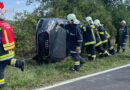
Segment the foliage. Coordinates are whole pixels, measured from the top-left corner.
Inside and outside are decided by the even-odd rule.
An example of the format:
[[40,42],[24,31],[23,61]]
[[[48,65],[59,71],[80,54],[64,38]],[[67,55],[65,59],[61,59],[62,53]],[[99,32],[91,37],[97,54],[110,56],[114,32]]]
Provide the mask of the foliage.
[[[130,4],[127,3],[130,1],[126,0],[123,4],[123,0],[48,0],[34,0],[29,0],[27,1],[31,3],[35,3],[35,1],[38,1],[42,4],[32,13],[35,14],[37,18],[46,17],[53,17],[66,18],[66,15],[69,13],[75,13],[78,19],[82,21],[83,22],[85,17],[88,16],[92,16],[93,19],[100,19],[101,21],[104,25],[106,29],[111,35],[111,36],[115,36],[116,28],[119,27],[120,23],[121,20],[125,20],[129,22],[128,19],[129,15],[128,10],[130,13],[129,6]],[[45,13],[46,12],[48,13]]]
[[[29,63],[28,62],[25,66],[25,70],[26,71],[22,72],[16,68],[7,67],[5,74],[6,82],[6,88],[3,90],[34,90],[34,88],[38,88],[43,87],[67,80],[81,76],[88,74],[88,75],[93,73],[101,71],[112,68],[123,65],[128,64],[130,63],[129,57],[130,53],[129,50],[127,53],[121,54],[123,53],[109,57],[97,59],[97,61],[96,62],[88,61],[87,62],[82,68],[81,66],[80,73],[76,73],[76,74],[72,72],[73,66],[73,60],[70,59],[72,58],[67,58],[61,62],[54,63],[50,64],[37,65],[33,65]],[[87,60],[87,58],[88,57],[84,56],[85,60]]]
[[16,50],[16,55],[22,57],[29,56],[33,54],[34,52],[35,54],[35,34],[36,22],[37,22],[34,16],[30,14],[29,15],[26,11],[23,13],[16,13],[15,20],[15,22],[13,21],[8,22],[13,26],[14,35],[16,47],[15,52]]
[[[101,20],[101,23],[104,24],[105,29],[110,33],[112,37],[115,37],[116,29],[119,27],[121,20],[126,20],[128,24],[127,24],[130,28],[130,16],[129,18],[130,12],[130,4],[129,0],[125,0],[125,2],[124,2],[121,0],[27,0],[27,5],[37,2],[41,3],[39,4],[41,5],[32,12],[33,13],[27,13],[29,12],[25,11],[22,13],[16,13],[15,20],[15,21],[10,23],[14,26],[14,31],[16,42],[16,49],[17,53],[23,52],[23,54],[21,54],[19,55],[24,55],[24,53],[26,53],[33,51],[33,52],[35,51],[34,46],[35,48],[35,31],[37,20],[40,18],[51,17],[66,18],[66,15],[70,13],[75,13],[78,19],[83,23],[86,16],[90,16],[94,19],[98,19]],[[17,49],[18,47],[18,51]]]

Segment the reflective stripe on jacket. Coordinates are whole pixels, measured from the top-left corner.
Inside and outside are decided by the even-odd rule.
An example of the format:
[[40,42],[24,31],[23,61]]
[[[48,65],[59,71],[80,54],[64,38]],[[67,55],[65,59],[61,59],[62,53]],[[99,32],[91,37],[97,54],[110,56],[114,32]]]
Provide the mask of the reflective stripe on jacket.
[[90,25],[91,27],[91,29],[92,27],[95,35],[96,41],[95,47],[96,45],[96,47],[102,44],[99,34],[97,30],[94,25]]
[[15,57],[15,52],[11,50],[12,51],[6,51],[1,54],[0,55],[0,61],[3,61],[11,59]]
[[101,39],[102,43],[107,43],[108,42],[107,37],[105,30],[102,26],[99,26],[98,29],[99,35]]
[[[8,31],[4,30],[5,28],[4,27],[8,28],[9,29],[8,25],[5,24],[1,24],[1,21],[0,21],[0,61],[5,61],[5,60],[8,60],[14,58],[15,55],[15,52],[12,49],[14,48],[14,42],[11,42],[11,41],[14,41],[14,38],[12,37],[12,39],[11,39],[12,34],[9,35],[9,33],[13,33],[12,30],[7,30]],[[6,44],[3,44],[4,43],[4,39]],[[2,27],[1,25],[3,25]],[[11,43],[9,43],[10,41]],[[10,32],[8,33],[8,32]],[[11,32],[10,31],[11,31]],[[7,43],[6,42],[7,42]]]
[[93,28],[89,27],[91,26],[86,26],[80,25],[80,27],[83,33],[83,38],[85,47],[87,45],[89,45],[96,44],[96,40]]
[[107,36],[107,38],[108,40],[111,36],[110,35],[106,30],[105,32]]
[[12,26],[5,22],[1,20],[0,21],[0,31],[2,31],[1,39],[3,46],[4,50],[6,51],[13,50],[15,47],[14,38],[13,33]]

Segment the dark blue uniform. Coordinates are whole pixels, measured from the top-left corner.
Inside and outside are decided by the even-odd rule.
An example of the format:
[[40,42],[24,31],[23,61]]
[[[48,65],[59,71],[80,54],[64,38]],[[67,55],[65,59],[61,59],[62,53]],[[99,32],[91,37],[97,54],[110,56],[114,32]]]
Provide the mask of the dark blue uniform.
[[111,55],[114,55],[115,53],[114,47],[112,46],[111,42],[111,38],[110,34],[106,31],[105,31],[107,36],[108,42],[108,50]]
[[102,43],[104,50],[108,50],[108,42],[107,35],[104,28],[101,26],[99,26],[98,29],[99,35],[102,42]]
[[80,66],[80,64],[86,63],[85,62],[80,55],[80,54],[81,53],[76,51],[76,47],[80,47],[83,41],[82,35],[80,30],[80,26],[77,24],[62,24],[60,25],[61,27],[66,29],[68,33],[68,39],[67,37],[68,42],[67,40],[68,44],[68,50],[70,54],[73,58],[75,62],[74,69],[74,70],[78,71]]
[[88,54],[88,59],[91,60],[95,61],[96,55],[95,47],[96,41],[95,35],[93,30],[90,26],[86,26],[80,25],[80,27],[83,33],[83,37],[85,48],[86,46],[86,51]]
[[124,52],[126,48],[126,44],[128,36],[128,30],[127,26],[123,27],[119,27],[121,28],[117,29],[116,40],[117,48],[117,52],[121,51],[120,50],[120,47],[122,47],[123,51]]
[[98,53],[99,53],[100,57],[107,56],[108,56],[108,53],[106,49],[105,51],[102,45],[102,42],[100,38],[99,32],[97,30],[94,25],[91,25],[92,29],[93,28],[96,40],[95,48]]
[[15,67],[20,68],[23,70],[23,66],[24,62],[19,60],[14,59],[14,51],[13,50],[5,51],[3,47],[2,40],[2,31],[3,29],[1,25],[0,27],[0,87],[1,89],[4,85],[5,81],[4,76],[4,72],[7,65],[10,65]]

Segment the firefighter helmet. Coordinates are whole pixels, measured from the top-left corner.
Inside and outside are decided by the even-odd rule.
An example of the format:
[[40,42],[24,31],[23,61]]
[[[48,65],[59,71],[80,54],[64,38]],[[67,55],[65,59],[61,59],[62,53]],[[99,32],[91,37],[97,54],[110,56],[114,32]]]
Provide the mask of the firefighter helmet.
[[94,25],[97,26],[101,26],[100,20],[96,19],[95,21],[94,19]]
[[86,19],[84,20],[90,24],[94,24],[93,23],[92,17],[89,16],[85,18]]
[[126,22],[127,21],[123,20],[122,19],[121,24],[126,24]]
[[76,16],[76,15],[72,13],[67,15],[67,20],[71,23],[75,21],[76,19],[77,21]]

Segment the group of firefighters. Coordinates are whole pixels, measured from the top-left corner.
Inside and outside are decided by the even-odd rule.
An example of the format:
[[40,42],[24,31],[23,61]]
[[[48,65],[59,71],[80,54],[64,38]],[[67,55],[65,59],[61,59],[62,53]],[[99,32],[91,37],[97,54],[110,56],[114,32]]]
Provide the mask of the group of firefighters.
[[[95,61],[96,59],[96,51],[99,53],[100,57],[105,57],[110,55],[114,55],[115,52],[114,49],[111,44],[110,40],[110,36],[105,30],[103,26],[98,19],[94,20],[94,23],[91,17],[86,17],[85,20],[85,25],[81,25],[79,19],[78,21],[75,15],[76,14],[70,14],[67,16],[68,24],[60,24],[58,21],[57,24],[58,25],[66,29],[67,30],[69,30],[69,43],[70,43],[68,47],[69,47],[69,51],[75,62],[74,67],[74,72],[78,72],[80,68],[85,62],[85,60],[80,56],[82,44],[85,46],[89,61],[90,60]],[[13,33],[12,26],[7,23],[2,19],[0,19],[0,88],[4,87],[5,80],[4,77],[4,71],[7,65],[10,65],[19,68],[23,71],[24,71],[24,61],[20,60],[18,60],[14,58],[15,54],[14,50],[15,46]],[[121,46],[123,48],[123,52],[125,52],[125,48],[126,42],[128,35],[128,30],[126,26],[126,22],[123,20],[121,23],[121,27],[122,28],[118,29],[116,38],[117,48],[117,52],[119,52]],[[4,7],[3,3],[0,2],[0,8],[3,9]]]
[[[68,39],[69,47],[68,45],[69,52],[71,56],[75,62],[74,63],[74,72],[78,72],[81,66],[86,62],[80,55],[81,51],[81,46],[86,51],[88,58],[88,60],[95,61],[96,61],[96,52],[98,53],[100,57],[105,57],[110,56],[115,54],[115,51],[111,43],[111,37],[107,31],[105,30],[103,26],[100,22],[101,21],[97,19],[93,21],[91,17],[89,16],[85,18],[85,20],[84,25],[81,25],[79,20],[77,19],[75,14],[72,13],[67,15],[68,24],[62,24],[59,22],[56,23],[56,25],[58,25],[65,29],[69,31],[68,34],[69,35]],[[122,20],[121,23],[121,27],[117,30],[116,39],[117,49],[117,53],[119,53],[120,49],[121,46],[123,50],[124,53],[126,49],[126,43],[128,36],[128,30],[126,25],[126,21],[124,20]]]

